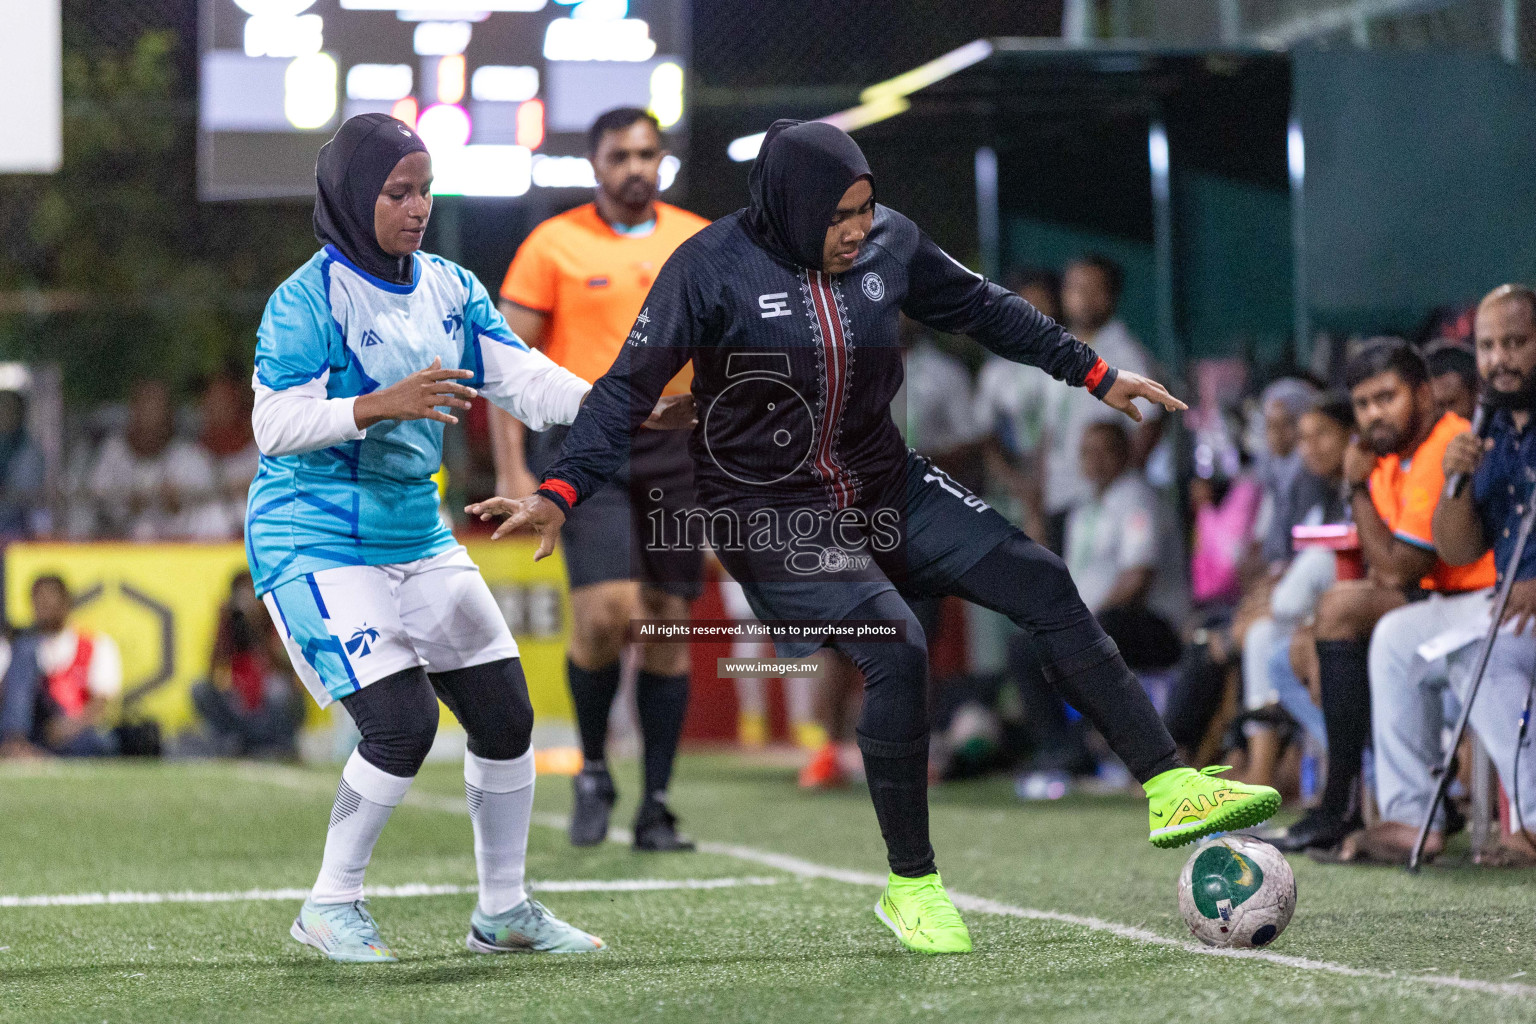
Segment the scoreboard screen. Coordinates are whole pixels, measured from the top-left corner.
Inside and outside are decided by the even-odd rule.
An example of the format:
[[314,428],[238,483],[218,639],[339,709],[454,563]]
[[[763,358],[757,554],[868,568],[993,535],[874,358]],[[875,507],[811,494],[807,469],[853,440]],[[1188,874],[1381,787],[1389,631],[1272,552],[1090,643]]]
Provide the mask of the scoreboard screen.
[[200,0],[199,193],[205,200],[312,196],[316,153],[344,119],[360,113],[382,111],[414,125],[432,153],[437,194],[516,197],[535,189],[590,188],[594,182],[586,154],[586,129],[599,113],[622,105],[648,109],[660,120],[673,153],[662,167],[663,189],[675,179],[685,153],[686,0]]

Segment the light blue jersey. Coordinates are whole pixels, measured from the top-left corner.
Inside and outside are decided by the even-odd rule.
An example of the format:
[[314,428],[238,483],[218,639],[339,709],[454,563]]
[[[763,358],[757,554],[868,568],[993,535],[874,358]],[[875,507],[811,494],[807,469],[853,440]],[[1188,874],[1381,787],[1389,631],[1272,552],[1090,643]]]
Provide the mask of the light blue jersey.
[[476,276],[438,255],[416,254],[411,285],[391,284],[355,267],[334,246],[326,246],[282,284],[269,300],[258,331],[255,374],[257,439],[263,454],[248,496],[246,550],[258,594],[311,573],[338,566],[392,564],[430,557],[451,548],[455,540],[438,515],[438,492],[431,478],[441,465],[444,424],[434,420],[384,421],[359,431],[348,400],[390,386],[441,359],[443,368],[469,368],[475,376],[458,382],[472,386],[535,429],[572,420],[586,385],[522,343],[513,333]]

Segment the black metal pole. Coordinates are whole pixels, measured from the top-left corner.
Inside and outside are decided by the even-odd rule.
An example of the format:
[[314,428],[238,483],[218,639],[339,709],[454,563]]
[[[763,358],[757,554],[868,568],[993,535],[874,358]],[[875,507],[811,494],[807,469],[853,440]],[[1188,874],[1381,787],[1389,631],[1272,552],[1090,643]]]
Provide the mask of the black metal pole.
[[1481,684],[1526,545],[1536,518],[1536,494],[1527,496],[1527,507],[1522,519],[1504,577],[1495,597],[1489,629],[1483,641],[1470,686],[1464,699],[1451,743],[1437,772],[1437,784],[1408,862],[1407,870],[1413,874],[1419,870],[1422,853],[1437,809],[1444,798],[1451,779],[1450,768],[1466,728],[1475,699]]

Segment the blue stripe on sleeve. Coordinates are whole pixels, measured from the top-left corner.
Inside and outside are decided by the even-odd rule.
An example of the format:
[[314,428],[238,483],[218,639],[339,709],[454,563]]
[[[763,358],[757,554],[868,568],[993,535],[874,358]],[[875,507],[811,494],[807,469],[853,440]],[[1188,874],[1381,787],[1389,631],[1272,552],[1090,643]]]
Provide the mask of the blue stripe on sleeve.
[[1394,532],[1393,537],[1418,549],[1432,553],[1435,553],[1435,549],[1432,543],[1426,542],[1418,538],[1399,532]]

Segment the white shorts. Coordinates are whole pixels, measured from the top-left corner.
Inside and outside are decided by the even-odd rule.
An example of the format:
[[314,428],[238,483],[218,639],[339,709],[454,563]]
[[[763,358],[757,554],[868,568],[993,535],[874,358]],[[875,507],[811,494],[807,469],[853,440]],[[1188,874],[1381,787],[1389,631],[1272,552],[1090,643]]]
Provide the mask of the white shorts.
[[263,596],[267,607],[282,636],[295,671],[321,707],[394,673],[420,666],[431,672],[448,671],[518,656],[518,648],[485,581],[462,544],[438,555],[405,563],[329,568],[284,583]]

